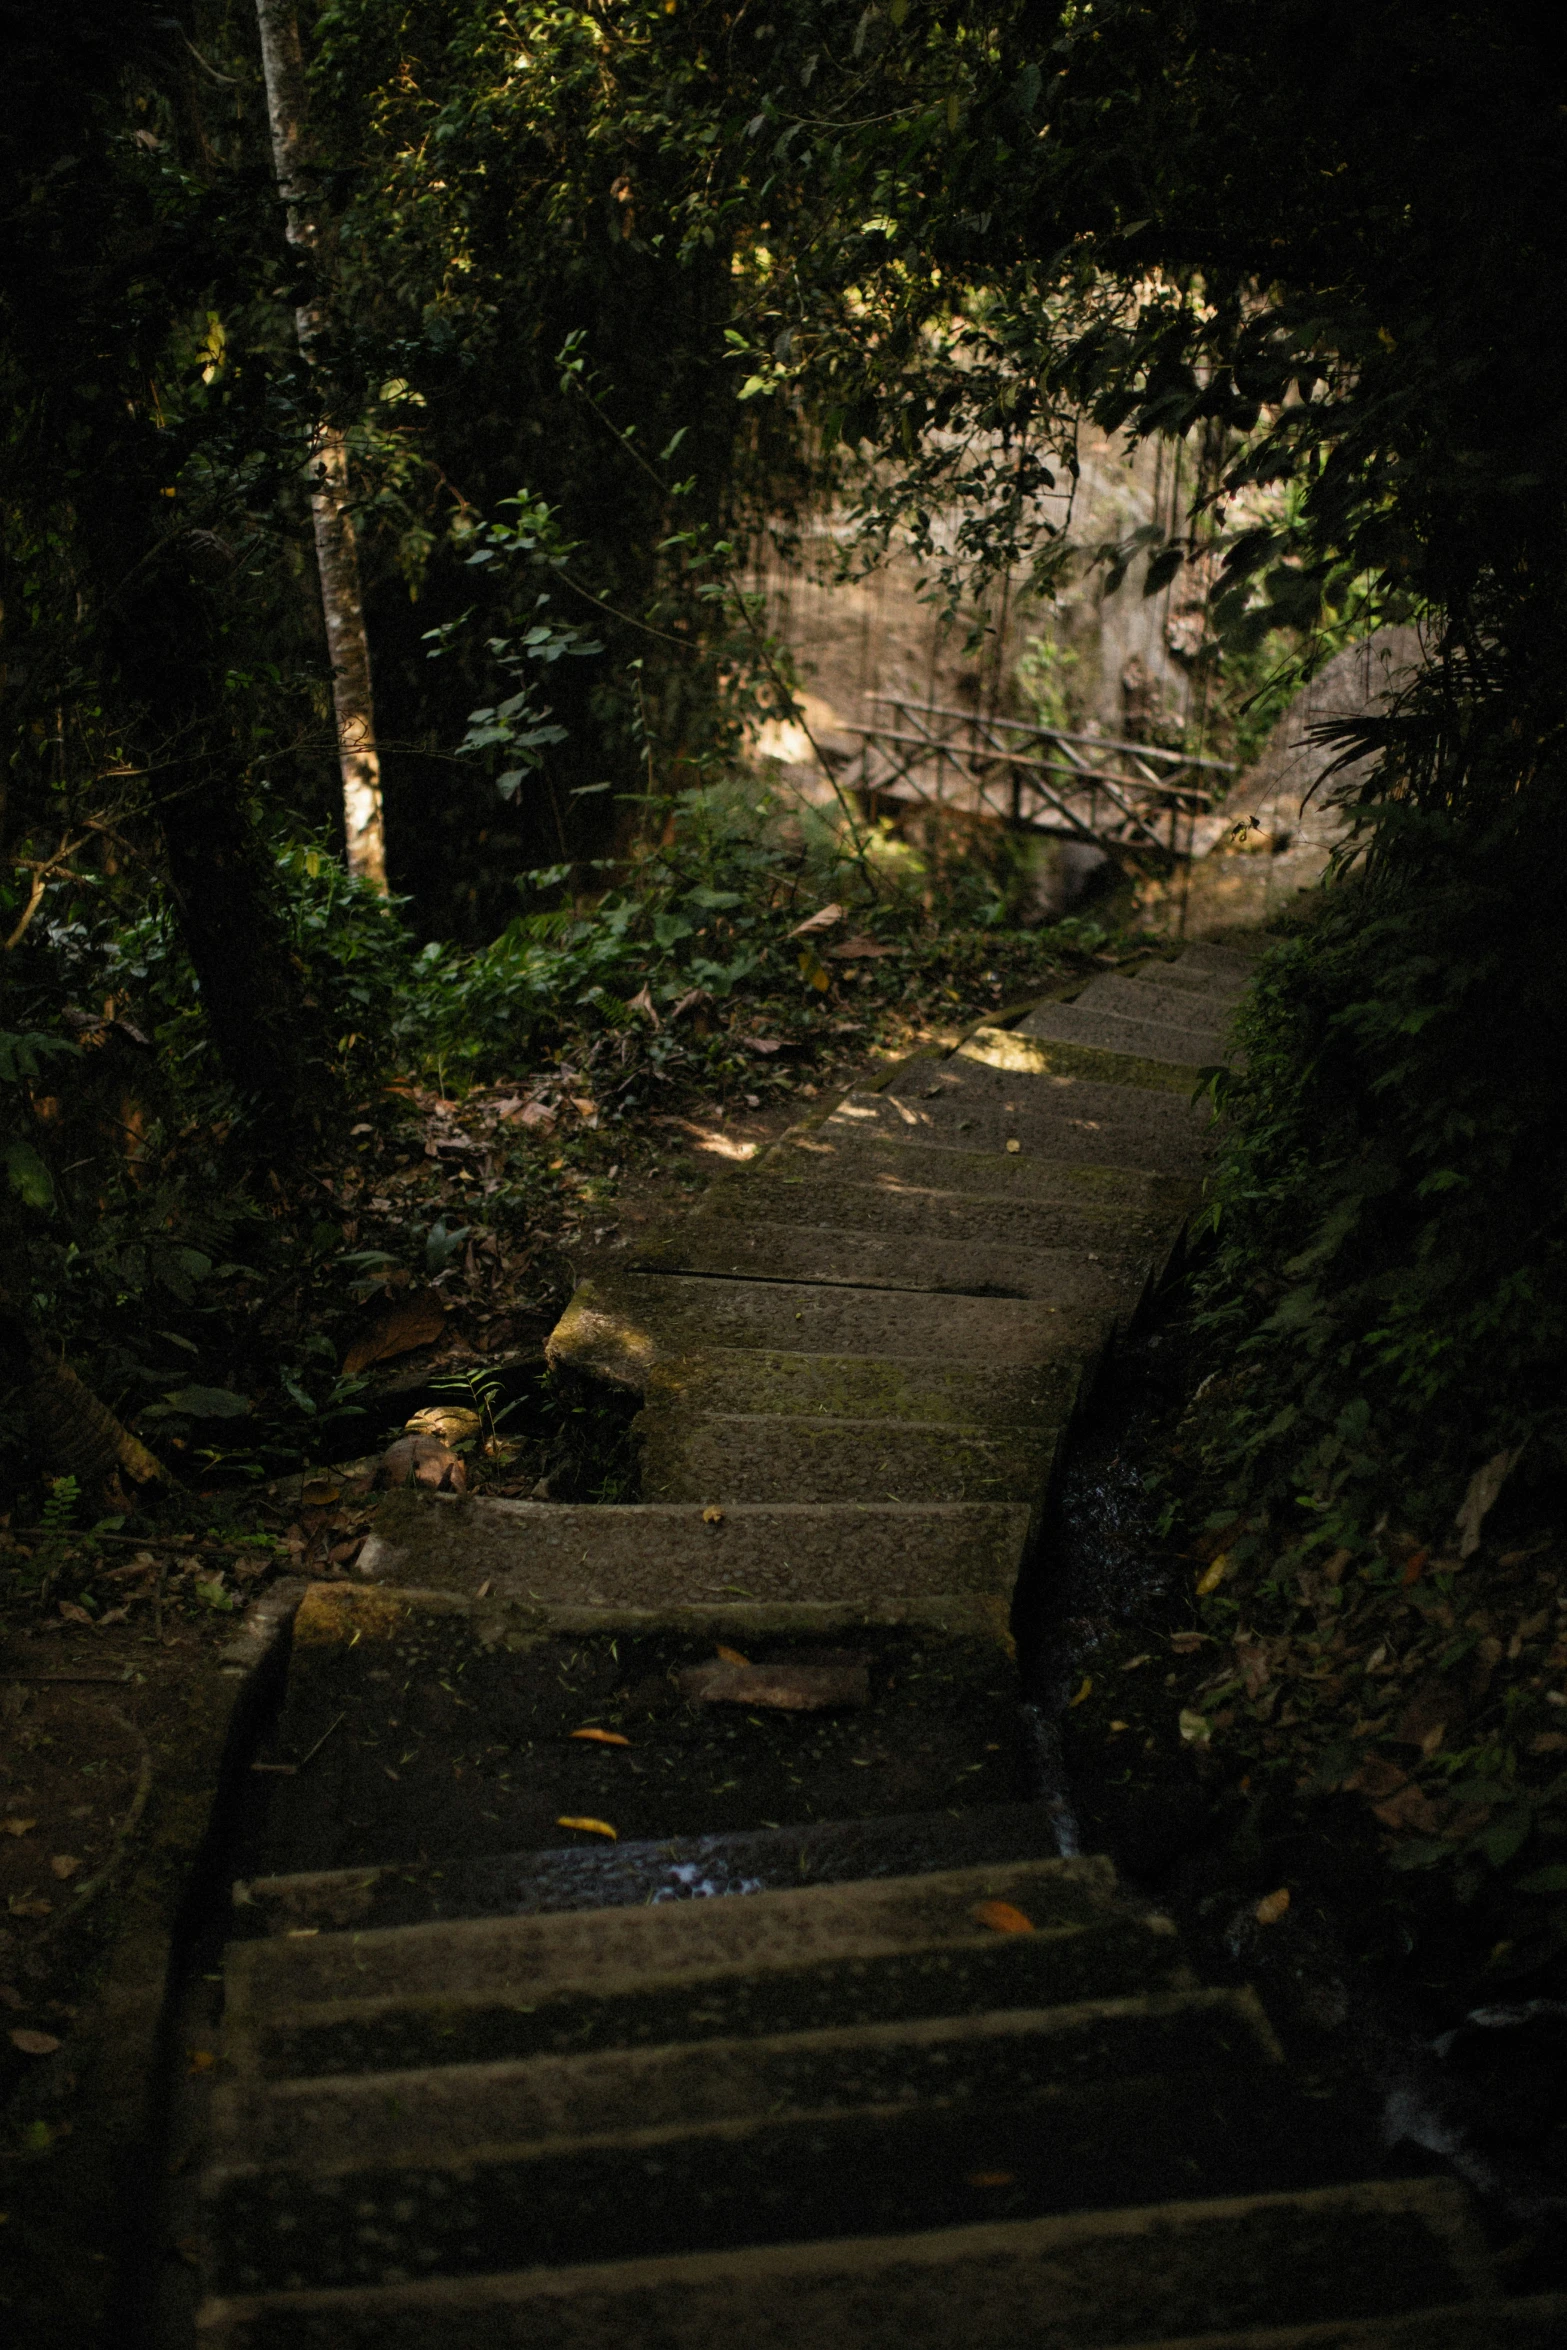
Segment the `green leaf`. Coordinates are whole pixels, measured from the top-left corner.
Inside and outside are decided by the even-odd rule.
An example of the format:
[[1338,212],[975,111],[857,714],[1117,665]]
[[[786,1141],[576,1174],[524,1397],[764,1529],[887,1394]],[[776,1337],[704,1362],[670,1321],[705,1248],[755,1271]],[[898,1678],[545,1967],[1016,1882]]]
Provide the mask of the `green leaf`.
[[166,1392],[164,1401],[172,1408],[194,1418],[219,1419],[248,1416],[252,1407],[247,1400],[226,1389],[193,1385]]
[[53,1182],[47,1166],[34,1148],[24,1140],[14,1139],[5,1144],[1,1153],[10,1187],[28,1206],[46,1210],[52,1206],[54,1197]]
[[1544,1895],[1567,1892],[1567,1865],[1553,1864],[1531,1872],[1516,1881],[1517,1890],[1527,1893]]

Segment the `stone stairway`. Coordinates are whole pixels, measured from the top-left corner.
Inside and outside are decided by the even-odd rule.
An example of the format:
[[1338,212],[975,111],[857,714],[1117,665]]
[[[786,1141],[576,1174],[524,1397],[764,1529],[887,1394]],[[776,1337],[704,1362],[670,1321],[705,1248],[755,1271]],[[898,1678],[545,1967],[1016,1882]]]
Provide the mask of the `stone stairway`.
[[685,1221],[632,1237],[580,1284],[551,1342],[555,1360],[639,1392],[645,1503],[593,1508],[403,1494],[385,1504],[355,1581],[312,1586],[300,1607],[267,1811],[236,1904],[202,2190],[205,2294],[196,2333],[208,2350],[703,2349],[738,2338],[760,2350],[939,2350],[1003,2340],[1045,2349],[1540,2345],[1562,2338],[1555,2301],[1500,2298],[1466,2199],[1448,2179],[1393,2177],[1367,2114],[1293,2076],[1252,1993],[1197,1983],[1170,1920],[1121,1892],[1105,1860],[1059,1858],[1046,1805],[1024,1799],[1009,1622],[1058,1447],[1099,1357],[1167,1264],[1198,1191],[1206,1143],[1194,1072],[1221,1058],[1246,959],[1197,947],[912,1060],[713,1188]]

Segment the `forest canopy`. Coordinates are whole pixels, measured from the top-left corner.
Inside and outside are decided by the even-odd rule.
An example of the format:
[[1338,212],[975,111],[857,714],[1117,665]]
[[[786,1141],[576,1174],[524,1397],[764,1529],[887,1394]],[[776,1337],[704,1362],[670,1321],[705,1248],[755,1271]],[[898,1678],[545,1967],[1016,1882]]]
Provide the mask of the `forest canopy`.
[[[1047,598],[1069,559],[1147,593],[1185,572],[1204,595],[1215,655],[1417,619],[1428,665],[1392,711],[1357,734],[1360,862],[1261,995],[1250,1074],[1227,1092],[1236,1142],[1219,1196],[1215,1324],[1256,1366],[1215,1444],[1249,1488],[1367,1513],[1418,1458],[1436,1507],[1475,1447],[1555,1425],[1562,1206],[1548,1151],[1559,1024],[1564,476],[1557,387],[1564,200],[1560,31],[1511,9],[1252,1],[850,7],[666,0],[527,8],[366,0],[299,10],[298,189],[313,232],[290,232],[253,9],[230,0],[162,8],[87,0],[64,21],[6,6],[13,103],[0,136],[4,738],[0,889],[7,1172],[0,1275],[26,1356],[41,1317],[92,1349],[132,1278],[100,1241],[107,1208],[211,1267],[258,1182],[278,1187],[349,1125],[364,1089],[426,1053],[545,1049],[572,1021],[625,1035],[649,953],[671,953],[665,1000],[750,983],[737,939],[693,974],[699,921],[681,893],[752,888],[701,859],[638,900],[632,866],[682,794],[768,874],[759,935],[780,942],[803,909],[743,820],[717,814],[751,720],[791,709],[791,670],[749,588],[759,547],[831,507],[851,566],[908,546],[952,603],[1006,572]],[[338,743],[311,519],[326,449],[341,448],[371,657],[392,904],[343,879]],[[1085,427],[1188,449],[1196,490],[1178,523],[1084,549],[1058,519]],[[123,1058],[154,1040],[158,1180],[40,1111],[84,1081],[83,1021]],[[131,1414],[132,1372],[100,1343],[103,1374]],[[1515,1199],[1523,1251],[1492,1213],[1499,1189]],[[822,854],[869,872],[855,833]]]

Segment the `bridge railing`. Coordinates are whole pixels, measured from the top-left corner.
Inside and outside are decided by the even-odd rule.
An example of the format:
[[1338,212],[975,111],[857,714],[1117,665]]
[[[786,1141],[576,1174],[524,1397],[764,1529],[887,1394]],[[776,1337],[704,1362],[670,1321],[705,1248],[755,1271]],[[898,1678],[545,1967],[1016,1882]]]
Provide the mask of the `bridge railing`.
[[868,799],[912,800],[994,815],[1015,828],[1084,842],[1131,863],[1167,864],[1190,854],[1195,821],[1212,806],[1217,777],[1235,772],[1234,762],[877,693],[868,698],[887,713],[873,723],[848,729],[862,738],[853,786]]

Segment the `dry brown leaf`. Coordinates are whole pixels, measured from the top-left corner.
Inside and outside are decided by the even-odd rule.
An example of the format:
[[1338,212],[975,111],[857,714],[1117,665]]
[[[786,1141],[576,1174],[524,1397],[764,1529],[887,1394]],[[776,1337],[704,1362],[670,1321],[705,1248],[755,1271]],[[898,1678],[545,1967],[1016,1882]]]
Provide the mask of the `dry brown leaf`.
[[0,2005],[15,2011],[23,2008],[28,2004],[21,1994],[11,1984],[0,1982]]
[[590,1726],[578,1729],[569,1734],[572,1739],[622,1747],[628,1747],[632,1742],[623,1735],[604,1729]]
[[467,1490],[467,1466],[440,1437],[403,1436],[386,1449],[375,1476],[376,1487],[398,1489],[413,1485],[458,1492]]
[[377,1363],[405,1355],[437,1340],[445,1331],[446,1304],[434,1290],[424,1289],[406,1293],[381,1307],[371,1322],[350,1343],[343,1357],[343,1375],[356,1375]]
[[1212,1725],[1204,1715],[1192,1709],[1182,1708],[1178,1717],[1179,1734],[1183,1743],[1198,1746],[1206,1746],[1211,1742]]
[[1033,1934],[1036,1930],[1033,1921],[1020,1909],[1000,1899],[986,1899],[975,1904],[971,1913],[977,1922],[994,1932],[1009,1934]]
[[514,1122],[528,1129],[552,1130],[556,1123],[556,1111],[541,1101],[530,1101],[514,1114]]
[[37,1819],[8,1817],[2,1822],[5,1833],[18,1838],[32,1832],[37,1826]]
[[596,1116],[598,1104],[591,1097],[569,1097],[572,1107],[585,1119]]
[[26,1917],[44,1917],[52,1914],[53,1904],[47,1900],[28,1893],[12,1895],[8,1901],[8,1909],[11,1915]]
[[702,1513],[702,1523],[709,1525],[716,1526],[724,1522],[725,1516],[724,1510],[712,1504],[703,1508]]
[[1068,1701],[1069,1709],[1074,1708],[1084,1702],[1092,1692],[1093,1682],[1091,1676],[1085,1676],[1072,1698]]
[[717,1657],[725,1663],[742,1666],[749,1666],[751,1660],[739,1651],[719,1643],[716,1649]]
[[1265,1927],[1281,1921],[1291,1905],[1291,1895],[1288,1887],[1282,1887],[1257,1902],[1254,1913],[1257,1923]]
[[856,936],[837,943],[827,950],[833,959],[847,961],[893,956],[901,952],[900,948],[863,936]]
[[1172,1652],[1178,1655],[1188,1655],[1196,1652],[1207,1640],[1209,1636],[1197,1631],[1184,1631],[1170,1635],[1170,1645]]
[[555,1823],[558,1827],[599,1835],[612,1840],[618,1840],[618,1831],[607,1822],[588,1816],[562,1815],[557,1818]]
[[1195,1590],[1198,1597],[1205,1597],[1218,1589],[1228,1575],[1230,1568],[1230,1558],[1228,1552],[1220,1551],[1196,1580]]
[[59,1617],[64,1621],[83,1624],[93,1628],[95,1620],[89,1611],[74,1602],[63,1599],[58,1602]]
[[209,2049],[195,2049],[190,2056],[188,2070],[191,2075],[198,2075],[214,2069],[217,2061],[215,2052]]
[[790,939],[807,936],[832,927],[844,919],[844,908],[836,902],[831,902],[798,924],[785,935]]
[[38,2056],[47,2056],[57,2051],[62,2044],[57,2037],[48,2033],[24,2027],[12,2029],[8,2035],[13,2045],[23,2054]]
[[731,1703],[770,1710],[811,1711],[841,1706],[862,1706],[869,1702],[868,1669],[862,1660],[812,1665],[759,1665],[732,1663],[721,1659],[680,1672],[677,1685],[689,1703]]
[[80,1858],[66,1854],[58,1854],[51,1857],[50,1867],[53,1874],[62,1881],[68,1880],[79,1872],[84,1864]]

